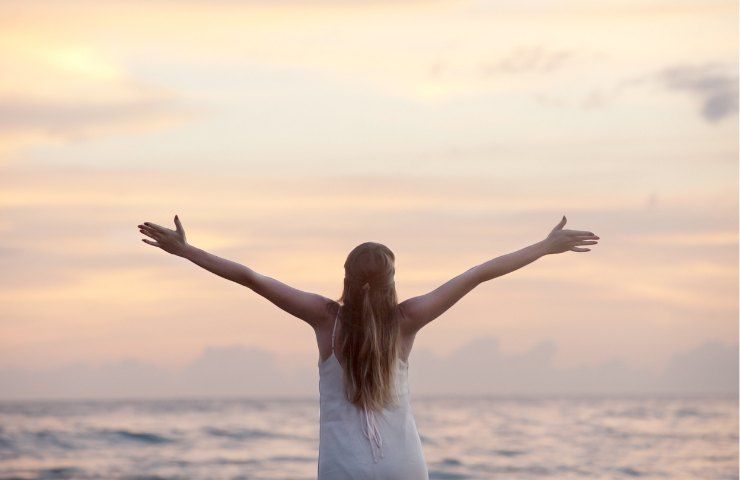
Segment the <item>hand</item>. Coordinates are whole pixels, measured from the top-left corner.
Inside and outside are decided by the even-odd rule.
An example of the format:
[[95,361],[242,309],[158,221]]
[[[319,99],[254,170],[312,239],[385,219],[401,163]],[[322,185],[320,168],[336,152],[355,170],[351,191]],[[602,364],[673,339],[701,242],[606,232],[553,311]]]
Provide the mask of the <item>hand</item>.
[[175,215],[174,219],[176,230],[173,230],[148,222],[138,225],[140,232],[152,238],[157,241],[142,239],[143,242],[160,248],[172,254],[182,256],[187,245],[185,232],[177,215]]
[[544,241],[547,247],[547,253],[561,253],[566,251],[585,252],[590,251],[590,248],[581,248],[576,245],[588,245],[597,244],[599,237],[590,231],[566,230],[562,229],[566,222],[566,218],[564,215],[562,220],[556,225]]

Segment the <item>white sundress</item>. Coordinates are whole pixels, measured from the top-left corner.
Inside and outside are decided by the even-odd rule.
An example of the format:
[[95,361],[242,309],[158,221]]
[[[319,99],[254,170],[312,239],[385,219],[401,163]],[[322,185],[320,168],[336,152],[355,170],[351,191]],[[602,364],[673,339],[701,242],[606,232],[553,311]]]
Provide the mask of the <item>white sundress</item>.
[[343,383],[343,369],[334,352],[334,341],[339,310],[334,322],[332,337],[332,355],[324,361],[319,361],[320,419],[320,435],[318,469],[318,480],[338,479],[367,480],[428,480],[429,476],[419,435],[410,403],[408,380],[408,362],[398,359],[397,389],[399,393],[398,406],[378,412],[369,412],[354,405],[345,398]]

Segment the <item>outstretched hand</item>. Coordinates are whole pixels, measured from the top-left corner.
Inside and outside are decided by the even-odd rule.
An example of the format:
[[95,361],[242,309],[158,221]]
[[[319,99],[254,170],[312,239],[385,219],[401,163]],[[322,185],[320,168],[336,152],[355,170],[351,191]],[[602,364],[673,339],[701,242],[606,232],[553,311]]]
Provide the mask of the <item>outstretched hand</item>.
[[150,245],[161,248],[169,253],[176,255],[181,256],[187,246],[186,237],[185,232],[177,215],[175,215],[174,220],[176,229],[172,230],[150,222],[145,222],[137,226],[141,233],[155,240],[155,241],[144,239],[141,240]]
[[548,253],[561,253],[566,251],[585,252],[590,251],[590,248],[577,247],[580,245],[592,245],[598,243],[599,237],[590,231],[568,230],[562,230],[567,220],[564,215],[562,220],[555,226],[545,240],[545,242],[548,247]]

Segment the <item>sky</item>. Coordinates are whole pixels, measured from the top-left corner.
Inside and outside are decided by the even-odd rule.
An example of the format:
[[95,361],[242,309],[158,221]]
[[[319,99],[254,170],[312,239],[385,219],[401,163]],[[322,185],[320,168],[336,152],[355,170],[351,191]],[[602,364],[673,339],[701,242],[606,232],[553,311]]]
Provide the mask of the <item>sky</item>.
[[[267,357],[317,383],[318,352],[312,328],[254,293],[144,243],[135,225],[147,221],[171,227],[178,213],[190,243],[299,288],[336,299],[341,295],[344,259],[353,247],[365,241],[379,241],[395,252],[397,289],[400,300],[427,292],[473,266],[539,241],[566,215],[566,229],[591,230],[601,238],[591,252],[550,255],[508,275],[483,283],[417,335],[410,361],[421,390],[456,390],[458,380],[454,359],[477,347],[495,355],[485,361],[499,373],[478,378],[486,391],[527,389],[497,377],[543,379],[543,372],[559,372],[553,390],[623,384],[625,390],[647,388],[659,378],[670,391],[689,358],[698,370],[689,388],[701,390],[706,373],[718,374],[713,388],[737,391],[737,353],[738,335],[738,6],[732,1],[374,1],[58,2],[0,1],[0,296],[0,396],[83,394],[121,364],[171,377],[215,355],[227,355],[217,366]],[[50,378],[74,379],[87,370],[100,373],[83,388],[62,380],[55,389],[40,388]],[[150,393],[145,386],[129,383],[124,368],[131,392]]]

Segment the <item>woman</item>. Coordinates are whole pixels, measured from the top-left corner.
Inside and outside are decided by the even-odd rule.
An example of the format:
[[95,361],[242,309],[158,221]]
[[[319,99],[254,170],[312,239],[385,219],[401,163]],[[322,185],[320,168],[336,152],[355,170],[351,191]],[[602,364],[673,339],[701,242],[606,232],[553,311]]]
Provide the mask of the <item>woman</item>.
[[409,401],[408,376],[408,360],[416,333],[443,313],[479,284],[518,269],[545,255],[569,251],[586,252],[591,250],[579,246],[596,244],[599,237],[589,231],[563,230],[566,220],[565,215],[544,240],[470,268],[429,293],[398,302],[394,283],[395,257],[391,250],[379,243],[366,242],[353,249],[344,264],[345,272],[343,293],[337,301],[316,294],[298,290],[272,278],[260,274],[245,266],[214,255],[188,244],[182,224],[176,214],[174,231],[149,222],[139,225],[140,232],[151,238],[141,241],[185,258],[219,276],[246,286],[284,310],[311,325],[315,332],[319,350],[320,430],[318,479],[429,479],[419,436]]

